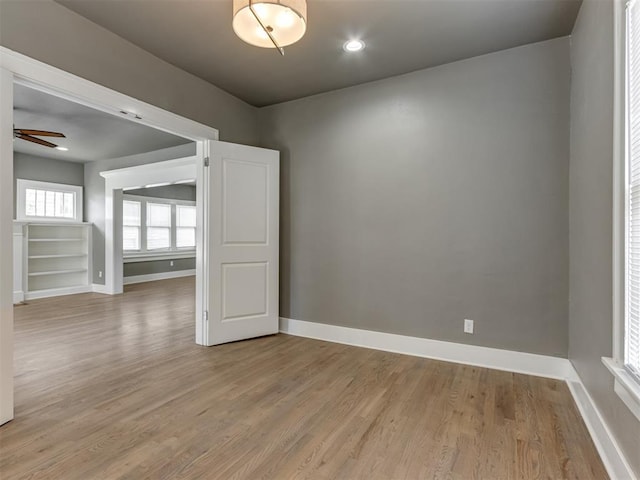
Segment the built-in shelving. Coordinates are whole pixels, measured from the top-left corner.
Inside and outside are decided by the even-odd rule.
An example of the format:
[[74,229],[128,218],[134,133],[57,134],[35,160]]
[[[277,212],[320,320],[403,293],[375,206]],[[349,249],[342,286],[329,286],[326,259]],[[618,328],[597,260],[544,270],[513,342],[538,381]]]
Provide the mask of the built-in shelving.
[[65,274],[72,273],[85,272],[88,270],[85,268],[81,268],[79,269],[72,269],[60,270],[44,271],[28,273],[28,276],[35,276],[54,275]]
[[25,298],[30,299],[89,291],[91,278],[90,271],[91,225],[84,223],[42,223],[32,224],[26,223],[25,227],[24,257],[25,265],[24,286]]
[[79,254],[69,254],[47,255],[34,255],[28,256],[29,259],[33,259],[52,258],[68,258],[79,257],[83,257],[87,256],[87,254],[81,253]]
[[60,242],[75,241],[79,242],[84,240],[83,239],[75,238],[36,238],[34,239],[29,239],[29,242]]

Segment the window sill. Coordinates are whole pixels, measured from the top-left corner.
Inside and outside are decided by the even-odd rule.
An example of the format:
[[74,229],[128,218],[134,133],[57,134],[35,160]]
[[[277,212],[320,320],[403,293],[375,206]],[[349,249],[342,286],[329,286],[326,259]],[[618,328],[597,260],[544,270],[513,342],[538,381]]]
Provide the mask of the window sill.
[[123,263],[133,263],[153,261],[168,260],[195,258],[197,252],[193,251],[170,251],[172,252],[167,252],[147,254],[128,254],[123,257]]
[[638,420],[640,420],[640,385],[624,368],[620,363],[611,358],[603,357],[602,361],[607,368],[615,377],[614,390],[623,402],[631,411]]
[[63,219],[62,218],[34,217],[29,217],[27,218],[18,218],[13,220],[14,223],[22,224],[50,226],[67,225],[89,225],[92,223],[67,218]]

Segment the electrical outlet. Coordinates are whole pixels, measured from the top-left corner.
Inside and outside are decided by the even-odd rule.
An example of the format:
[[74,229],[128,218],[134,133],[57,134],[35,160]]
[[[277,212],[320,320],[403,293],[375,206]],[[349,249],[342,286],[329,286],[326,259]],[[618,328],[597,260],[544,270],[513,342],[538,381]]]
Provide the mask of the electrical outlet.
[[174,261],[170,261],[170,266],[173,267],[174,265]]
[[464,333],[471,334],[475,333],[474,332],[474,320],[469,319],[465,319],[464,322]]
[[101,278],[103,277],[103,272],[101,271],[98,272],[98,277]]

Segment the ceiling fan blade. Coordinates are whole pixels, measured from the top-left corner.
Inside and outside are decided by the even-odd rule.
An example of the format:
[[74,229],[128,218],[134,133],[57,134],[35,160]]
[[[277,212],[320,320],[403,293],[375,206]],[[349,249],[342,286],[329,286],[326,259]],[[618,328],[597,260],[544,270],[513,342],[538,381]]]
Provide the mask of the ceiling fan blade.
[[64,134],[57,132],[39,130],[25,129],[13,129],[18,134],[28,135],[43,136],[53,137],[66,138]]
[[57,146],[57,145],[47,141],[28,135],[26,135],[18,133],[16,136],[18,138],[38,144],[52,148],[58,147]]

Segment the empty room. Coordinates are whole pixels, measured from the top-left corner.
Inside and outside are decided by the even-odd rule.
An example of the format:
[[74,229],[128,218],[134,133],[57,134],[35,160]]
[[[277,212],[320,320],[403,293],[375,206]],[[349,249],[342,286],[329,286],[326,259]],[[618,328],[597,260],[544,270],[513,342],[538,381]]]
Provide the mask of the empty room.
[[589,479],[639,480],[640,469],[640,0],[0,0],[0,479],[154,479],[457,479]]

